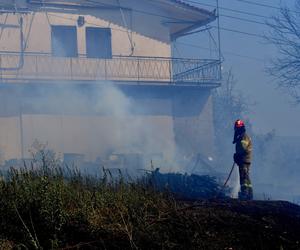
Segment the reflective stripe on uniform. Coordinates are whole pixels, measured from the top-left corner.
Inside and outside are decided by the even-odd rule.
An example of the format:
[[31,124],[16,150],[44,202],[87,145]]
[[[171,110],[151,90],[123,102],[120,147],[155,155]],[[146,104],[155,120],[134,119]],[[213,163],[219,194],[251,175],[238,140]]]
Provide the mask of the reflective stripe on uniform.
[[241,143],[244,150],[247,150],[249,143],[249,141],[245,140],[241,140]]
[[240,186],[243,186],[248,188],[252,188],[252,184],[249,184],[245,183]]

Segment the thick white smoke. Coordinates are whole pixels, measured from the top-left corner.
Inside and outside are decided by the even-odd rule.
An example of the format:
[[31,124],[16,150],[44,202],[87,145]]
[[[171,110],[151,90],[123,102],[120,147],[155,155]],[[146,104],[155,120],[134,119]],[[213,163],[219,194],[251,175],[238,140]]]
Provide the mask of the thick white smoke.
[[[122,91],[110,82],[96,83],[92,86],[62,84],[49,87],[32,87],[28,88],[24,87],[14,88],[14,97],[20,100],[14,102],[19,104],[20,114],[10,114],[10,109],[6,110],[8,118],[0,118],[3,123],[7,119],[12,120],[14,126],[10,126],[9,130],[0,132],[0,137],[6,133],[14,134],[18,137],[14,142],[6,140],[6,143],[15,143],[16,145],[11,152],[3,152],[7,159],[20,157],[20,150],[23,150],[25,159],[30,156],[29,150],[35,140],[48,144],[48,147],[62,154],[83,154],[85,161],[93,162],[97,160],[104,164],[109,164],[110,156],[119,157],[114,167],[123,167],[120,165],[133,164],[129,168],[136,168],[138,163],[140,168],[149,167],[151,159],[163,170],[168,171],[174,164],[175,147],[172,115],[157,115],[147,111],[147,105],[140,106],[140,101],[125,95]],[[127,157],[135,158],[137,163],[123,159]],[[2,141],[0,148],[8,148]],[[2,105],[9,107],[7,102]],[[138,108],[139,114],[135,113]],[[150,106],[152,101],[148,100]],[[22,131],[20,128],[22,123]]]

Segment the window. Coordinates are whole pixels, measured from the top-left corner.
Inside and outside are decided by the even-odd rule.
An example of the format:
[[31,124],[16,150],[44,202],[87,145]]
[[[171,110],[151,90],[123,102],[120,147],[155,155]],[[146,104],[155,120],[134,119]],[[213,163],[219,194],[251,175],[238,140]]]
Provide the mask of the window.
[[86,51],[87,57],[92,58],[112,58],[111,37],[111,29],[107,28],[103,28],[87,27],[86,30]]
[[77,57],[78,53],[77,52],[77,33],[76,26],[67,26],[53,25],[55,26],[51,26],[51,36],[52,54],[53,56],[70,57]]

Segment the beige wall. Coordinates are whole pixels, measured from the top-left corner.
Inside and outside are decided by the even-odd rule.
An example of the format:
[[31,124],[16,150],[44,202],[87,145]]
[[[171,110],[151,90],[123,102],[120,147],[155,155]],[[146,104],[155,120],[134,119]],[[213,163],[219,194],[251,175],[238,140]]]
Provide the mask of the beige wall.
[[[22,153],[21,141],[22,141],[25,159],[30,156],[29,152],[34,141],[37,140],[42,143],[48,143],[48,147],[58,153],[70,153],[85,154],[85,161],[95,161],[98,156],[105,160],[112,153],[126,154],[131,153],[137,153],[145,156],[153,154],[162,154],[165,161],[172,164],[158,164],[162,167],[179,167],[171,170],[180,170],[181,165],[174,164],[174,158],[192,159],[199,153],[206,157],[213,156],[213,132],[212,101],[209,90],[188,88],[188,90],[181,90],[174,95],[170,92],[162,94],[158,92],[161,97],[155,96],[149,97],[146,92],[140,91],[138,96],[133,99],[129,109],[133,108],[134,115],[121,112],[118,116],[111,115],[104,113],[86,115],[84,111],[89,108],[79,104],[77,109],[78,115],[62,115],[69,112],[72,105],[71,95],[67,101],[71,102],[71,106],[66,107],[62,104],[61,110],[56,110],[57,114],[41,114],[40,108],[36,110],[37,114],[23,114],[21,119],[23,126],[23,136],[21,140],[20,123],[20,117],[0,117],[0,151],[2,155],[2,161],[14,158],[20,158]],[[3,106],[11,105],[4,100],[0,100]],[[31,107],[26,100],[24,107]],[[96,112],[98,108],[92,107],[92,112]],[[37,101],[37,106],[43,105]],[[58,104],[61,101],[58,96]]]
[[[142,60],[122,58],[115,58],[111,60],[96,60],[79,56],[78,58],[53,57],[51,55],[51,25],[65,25],[76,26],[77,30],[77,37],[78,53],[82,55],[86,54],[85,27],[98,27],[111,28],[112,34],[112,54],[115,56],[135,56],[158,57],[171,57],[171,49],[170,44],[161,40],[147,37],[148,34],[142,34],[125,28],[115,23],[120,22],[120,13],[113,11],[114,15],[106,14],[107,18],[116,19],[115,22],[104,20],[92,15],[85,15],[85,25],[82,27],[77,27],[77,24],[78,14],[52,13],[38,12],[34,14],[28,14],[24,16],[24,38],[26,46],[25,52],[50,53],[50,56],[39,54],[40,55],[26,53],[24,57],[24,63],[22,63],[20,54],[0,54],[0,67],[4,68],[0,72],[0,81],[16,81],[27,82],[30,80],[59,80],[57,81],[87,80],[91,81],[98,80],[123,80],[131,81],[150,80],[170,81],[170,70],[171,66],[170,62],[166,60],[161,62],[150,60]],[[2,33],[0,44],[0,52],[7,51],[19,52],[21,47],[20,44],[20,30],[15,28],[5,28]],[[18,25],[18,15],[9,14],[6,23],[12,25]],[[0,15],[0,22],[4,22],[7,15]],[[144,27],[146,23],[141,22],[141,26]],[[105,14],[100,13],[95,13],[100,16]],[[133,52],[131,49],[132,45],[134,48]],[[148,24],[150,29],[152,25]]]
[[174,131],[176,138],[176,143],[179,150],[183,156],[190,157],[200,152],[205,157],[213,156],[214,150],[213,140],[214,134],[212,100],[210,90],[202,90],[201,93],[198,89],[198,92],[186,94],[184,95],[175,97],[173,104],[174,115],[173,119],[174,125]]
[[[154,39],[128,29],[105,20],[89,15],[85,15],[85,25],[82,27],[77,27],[78,49],[78,53],[82,54],[86,54],[85,37],[85,27],[95,27],[112,28],[112,47],[113,55],[121,55],[126,56],[131,55],[131,45],[129,37],[132,37],[132,42],[134,45],[134,56],[169,57],[171,56],[171,49],[169,43]],[[51,25],[68,25],[77,26],[78,14],[52,13],[39,12],[34,14],[28,14],[24,16],[24,37],[26,42],[26,52],[38,52],[51,53]],[[20,34],[19,29],[11,28],[5,28],[2,34],[0,46],[0,51],[20,51]],[[6,23],[9,24],[18,25],[18,15],[9,14]],[[7,15],[0,15],[0,22],[3,23]],[[120,15],[115,19],[120,18]],[[150,22],[149,25],[153,25]]]
[[21,158],[21,148],[20,125],[20,121],[18,117],[1,117],[0,120],[0,165],[5,160],[16,158]]
[[[31,157],[30,151],[35,140],[41,143],[47,144],[47,148],[52,149],[57,153],[61,155],[64,153],[72,153],[85,154],[85,161],[95,161],[97,157],[107,158],[110,153],[125,153],[158,154],[162,153],[166,161],[171,159],[175,151],[175,146],[173,130],[173,122],[171,116],[136,116],[126,117],[126,121],[111,117],[101,116],[71,116],[43,115],[22,115],[23,131],[23,143],[24,157],[27,158]],[[12,118],[0,118],[0,151],[2,155],[2,161],[21,157],[20,119],[17,117]]]

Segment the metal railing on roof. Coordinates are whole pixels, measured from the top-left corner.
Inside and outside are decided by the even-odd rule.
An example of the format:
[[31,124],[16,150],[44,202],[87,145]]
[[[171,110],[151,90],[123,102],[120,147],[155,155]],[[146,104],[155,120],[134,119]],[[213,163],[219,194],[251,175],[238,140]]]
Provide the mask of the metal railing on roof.
[[114,56],[110,59],[90,58],[85,56],[71,57],[55,57],[50,54],[34,53],[24,53],[24,62],[23,67],[17,70],[14,69],[18,62],[20,55],[17,53],[0,53],[0,80],[30,80],[71,81],[75,80],[80,81],[98,81],[102,80],[117,81],[133,81],[139,83],[155,82],[158,84],[194,84],[198,85],[205,84],[218,84],[220,80],[220,62],[216,60],[189,59],[179,58],[151,57],[134,57]]

